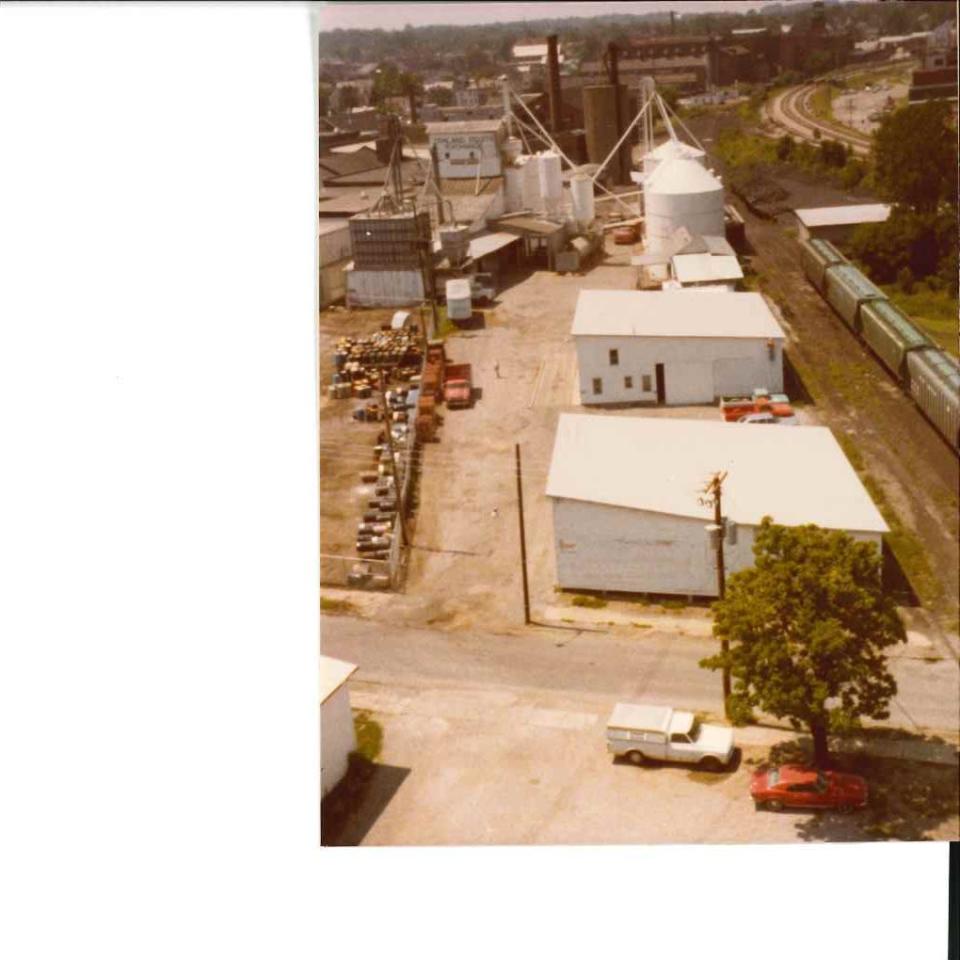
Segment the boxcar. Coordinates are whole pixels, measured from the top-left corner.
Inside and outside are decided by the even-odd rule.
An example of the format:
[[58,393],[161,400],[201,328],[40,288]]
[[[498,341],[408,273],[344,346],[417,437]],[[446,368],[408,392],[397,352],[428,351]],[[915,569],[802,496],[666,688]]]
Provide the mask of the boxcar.
[[912,350],[935,347],[933,341],[914,326],[908,317],[888,300],[871,300],[861,306],[860,317],[863,337],[876,355],[892,374],[906,386],[910,383],[906,362],[907,354]]
[[805,275],[820,293],[824,294],[825,273],[828,267],[848,261],[828,240],[814,239],[801,242],[801,261]]
[[937,348],[911,350],[907,355],[907,365],[909,376],[909,390],[916,403],[941,434],[954,449],[960,449],[960,362]]
[[835,264],[825,270],[825,279],[826,299],[849,328],[858,333],[860,332],[860,307],[868,301],[886,299],[885,294],[873,284],[858,270],[850,263]]

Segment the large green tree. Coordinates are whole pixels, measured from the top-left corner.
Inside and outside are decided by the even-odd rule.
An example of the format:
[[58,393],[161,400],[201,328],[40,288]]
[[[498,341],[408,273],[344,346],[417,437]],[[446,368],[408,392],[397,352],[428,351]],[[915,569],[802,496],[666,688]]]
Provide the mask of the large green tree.
[[930,101],[903,107],[885,118],[875,134],[873,147],[876,183],[887,199],[913,209],[918,213],[934,213],[944,202],[955,208],[957,203],[957,169],[958,159],[956,131],[951,128],[949,104],[943,101]]
[[829,764],[828,735],[856,730],[862,718],[887,719],[889,701],[896,692],[896,682],[886,668],[885,649],[904,640],[904,630],[892,601],[881,587],[881,560],[875,545],[857,541],[845,533],[809,526],[789,528],[774,524],[766,517],[755,535],[753,567],[735,573],[727,580],[725,597],[714,604],[714,634],[728,643],[728,651],[701,661],[701,666],[714,670],[728,666],[732,675],[731,715],[746,715],[754,708],[789,721],[795,729],[807,729],[812,736],[816,764]]

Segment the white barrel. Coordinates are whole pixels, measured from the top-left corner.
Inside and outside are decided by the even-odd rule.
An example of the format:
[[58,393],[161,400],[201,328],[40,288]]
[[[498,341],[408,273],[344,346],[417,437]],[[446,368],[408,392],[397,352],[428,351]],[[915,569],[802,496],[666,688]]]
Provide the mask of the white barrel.
[[579,224],[586,226],[595,219],[594,193],[593,183],[590,178],[579,173],[571,179],[570,185],[573,219]]
[[544,151],[538,155],[539,178],[540,192],[545,212],[549,215],[556,215],[560,210],[562,199],[562,188],[561,161],[559,155],[551,151]]
[[646,243],[648,252],[659,252],[678,227],[686,227],[691,233],[703,236],[724,236],[724,186],[700,164],[690,159],[676,159],[661,163],[644,186],[644,199]]

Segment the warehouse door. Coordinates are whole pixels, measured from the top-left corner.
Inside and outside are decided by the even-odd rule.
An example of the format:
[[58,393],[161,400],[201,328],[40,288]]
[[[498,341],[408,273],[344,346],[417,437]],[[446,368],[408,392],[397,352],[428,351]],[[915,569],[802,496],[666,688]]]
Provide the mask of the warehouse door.
[[658,362],[655,367],[657,403],[661,405],[665,403],[666,396],[664,364]]

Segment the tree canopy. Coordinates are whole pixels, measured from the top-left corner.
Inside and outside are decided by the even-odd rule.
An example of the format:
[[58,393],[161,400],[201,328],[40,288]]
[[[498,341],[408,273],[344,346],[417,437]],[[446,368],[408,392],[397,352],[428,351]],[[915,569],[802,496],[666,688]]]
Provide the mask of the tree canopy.
[[881,589],[881,558],[873,544],[856,541],[846,533],[809,526],[790,528],[779,526],[766,517],[756,532],[753,567],[733,573],[727,581],[726,596],[714,604],[714,635],[728,642],[729,651],[701,660],[701,666],[714,670],[729,666],[732,678],[731,715],[747,716],[754,707],[811,732],[817,764],[829,763],[827,735],[856,729],[862,718],[887,719],[889,702],[897,687],[886,667],[884,650],[906,637],[892,600]]
[[886,199],[913,209],[919,213],[933,213],[945,203],[955,209],[957,205],[957,170],[958,158],[956,132],[950,128],[950,105],[943,101],[929,101],[901,108],[884,119],[875,135],[873,149],[876,168],[875,181]]

